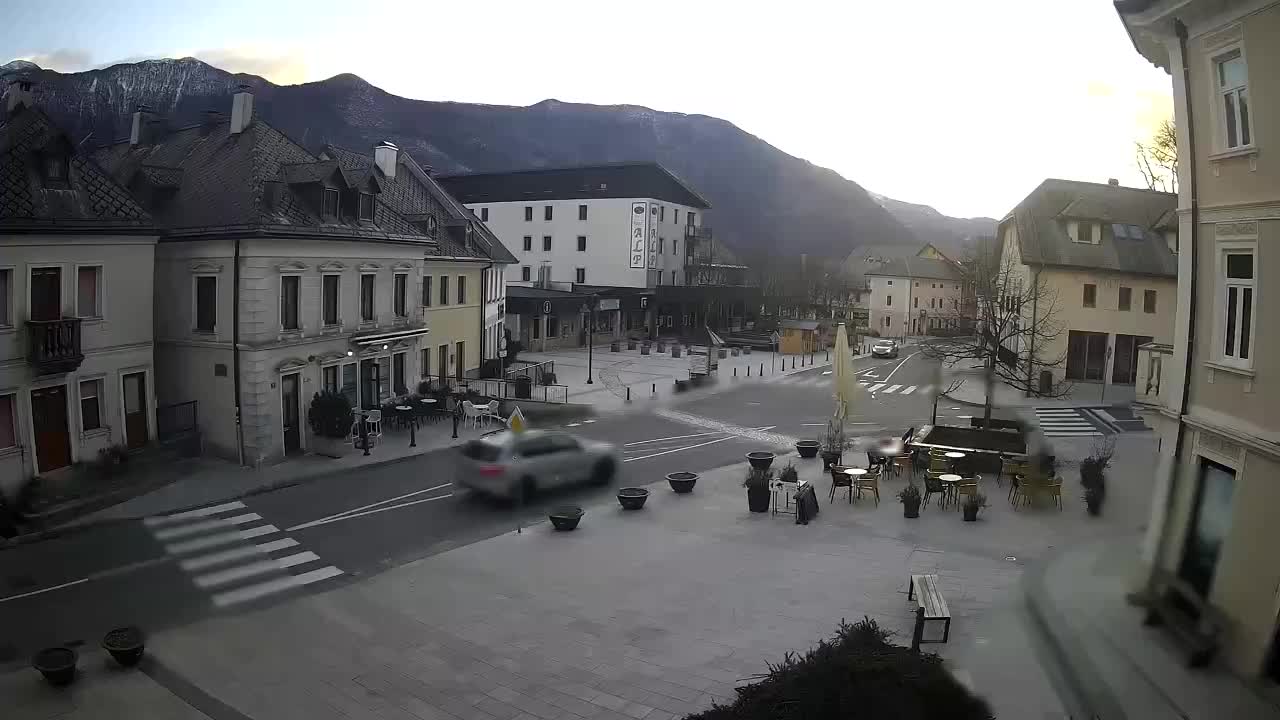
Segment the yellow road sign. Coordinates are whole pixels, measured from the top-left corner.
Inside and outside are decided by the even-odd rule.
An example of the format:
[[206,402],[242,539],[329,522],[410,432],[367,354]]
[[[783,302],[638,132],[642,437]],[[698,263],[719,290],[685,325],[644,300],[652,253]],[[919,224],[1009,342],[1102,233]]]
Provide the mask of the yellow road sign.
[[523,432],[527,427],[527,422],[517,405],[512,412],[507,422],[507,426],[512,432],[517,433]]

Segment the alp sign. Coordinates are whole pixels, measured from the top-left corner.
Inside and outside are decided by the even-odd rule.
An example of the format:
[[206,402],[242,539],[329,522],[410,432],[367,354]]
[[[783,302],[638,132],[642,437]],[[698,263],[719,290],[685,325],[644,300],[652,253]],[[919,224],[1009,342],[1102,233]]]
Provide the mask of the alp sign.
[[647,207],[645,202],[632,202],[631,225],[629,246],[630,268],[635,269],[642,269],[646,267],[646,242],[648,233],[647,224]]

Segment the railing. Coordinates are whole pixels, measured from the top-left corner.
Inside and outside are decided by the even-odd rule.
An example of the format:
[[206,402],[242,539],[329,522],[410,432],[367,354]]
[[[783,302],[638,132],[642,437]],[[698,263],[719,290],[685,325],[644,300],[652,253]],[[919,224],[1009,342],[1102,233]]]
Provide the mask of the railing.
[[436,376],[423,379],[429,383],[429,390],[433,392],[467,390],[489,398],[501,400],[526,400],[556,404],[568,403],[568,389],[566,385],[548,384],[529,384],[530,396],[522,399],[517,388],[521,383],[515,380],[494,378],[464,378],[460,380],[452,377],[441,378]]
[[506,380],[513,380],[517,377],[529,377],[535,385],[542,385],[555,384],[556,379],[554,361],[546,361],[539,363],[526,365],[516,368],[511,368],[506,371]]
[[191,433],[198,432],[197,400],[169,405],[159,406],[156,409],[157,439],[162,443],[170,441]]
[[685,235],[686,239],[711,239],[713,236],[712,228],[707,226],[693,226],[685,225]]
[[63,318],[56,320],[35,320],[27,321],[28,339],[28,362],[41,374],[64,373],[74,371],[83,361],[81,342],[81,322],[79,318]]

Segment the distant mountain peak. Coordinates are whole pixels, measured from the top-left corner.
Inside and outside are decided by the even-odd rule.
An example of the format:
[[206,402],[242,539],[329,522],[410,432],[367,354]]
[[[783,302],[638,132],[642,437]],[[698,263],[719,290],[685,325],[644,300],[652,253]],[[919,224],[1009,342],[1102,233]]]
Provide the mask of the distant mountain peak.
[[27,60],[17,59],[0,66],[0,71],[14,72],[18,71],[37,70],[43,69],[37,64]]

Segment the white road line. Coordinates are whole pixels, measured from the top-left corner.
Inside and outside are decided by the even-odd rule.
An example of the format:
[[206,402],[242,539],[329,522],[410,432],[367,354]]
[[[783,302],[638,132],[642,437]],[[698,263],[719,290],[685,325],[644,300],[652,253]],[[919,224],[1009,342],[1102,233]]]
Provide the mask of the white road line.
[[452,497],[453,493],[449,493],[445,495],[431,497],[359,512],[351,512],[339,516],[327,518],[287,528],[287,531],[301,530],[321,525],[347,520],[424,503],[442,500]]
[[832,374],[832,371],[828,370],[829,371],[823,371],[821,374],[824,376]]
[[736,435],[729,435],[729,436],[706,442],[665,451],[659,452],[649,455],[624,459],[622,463],[627,463],[659,456],[683,450],[692,449],[709,445],[740,437]]
[[1096,436],[1100,436],[1103,434],[1099,431],[1087,432],[1072,432],[1062,431],[1060,432],[1046,432],[1045,435],[1049,437],[1075,437]]
[[451,483],[444,483],[439,485],[424,489],[407,493],[327,516],[307,524],[303,525],[295,526],[286,530],[289,531],[303,527],[310,527],[317,524],[321,524],[325,521],[339,518],[343,516],[355,513],[379,506],[437,490],[451,486]]
[[895,384],[883,391],[887,394],[891,394],[894,393],[898,390],[904,386],[899,384]]
[[88,582],[88,578],[82,578],[77,580],[45,588],[24,593],[3,598],[0,598],[0,603],[6,602],[40,594]]
[[913,357],[920,353],[918,352],[913,353],[902,360],[887,376],[882,379],[887,382],[888,382],[897,371],[907,362]]
[[917,388],[917,386],[913,385],[903,390],[901,394],[905,395],[913,393]]
[[178,521],[200,518],[231,510],[243,509],[246,507],[242,502],[234,501],[214,506],[211,506],[164,516],[147,517],[142,520],[145,526],[152,527]]
[[195,584],[202,588],[211,588],[263,574],[284,569],[308,562],[319,560],[319,556],[312,552],[307,551],[277,559],[268,559],[194,577]]
[[280,531],[276,526],[268,524],[250,529],[217,534],[164,546],[166,551],[172,554],[179,554],[204,550],[244,540],[248,540]]
[[290,538],[285,538],[265,544],[245,546],[184,560],[179,563],[183,570],[191,572],[237,560],[260,555],[286,548],[297,546],[298,542]]
[[341,570],[332,566],[328,566],[299,575],[291,575],[252,585],[215,595],[212,600],[217,607],[224,607],[264,597],[278,592],[324,580],[343,574]]
[[624,447],[628,447],[636,445],[672,440],[684,439],[712,435],[723,434],[719,431],[714,432],[708,432],[654,439],[625,443]]
[[884,387],[885,385],[884,383],[880,383],[875,385],[868,388],[869,392],[873,393],[878,391],[879,389]]
[[216,519],[153,531],[153,534],[157,540],[165,541],[218,529],[227,528],[263,519],[259,515],[253,512],[237,516],[223,519]]

